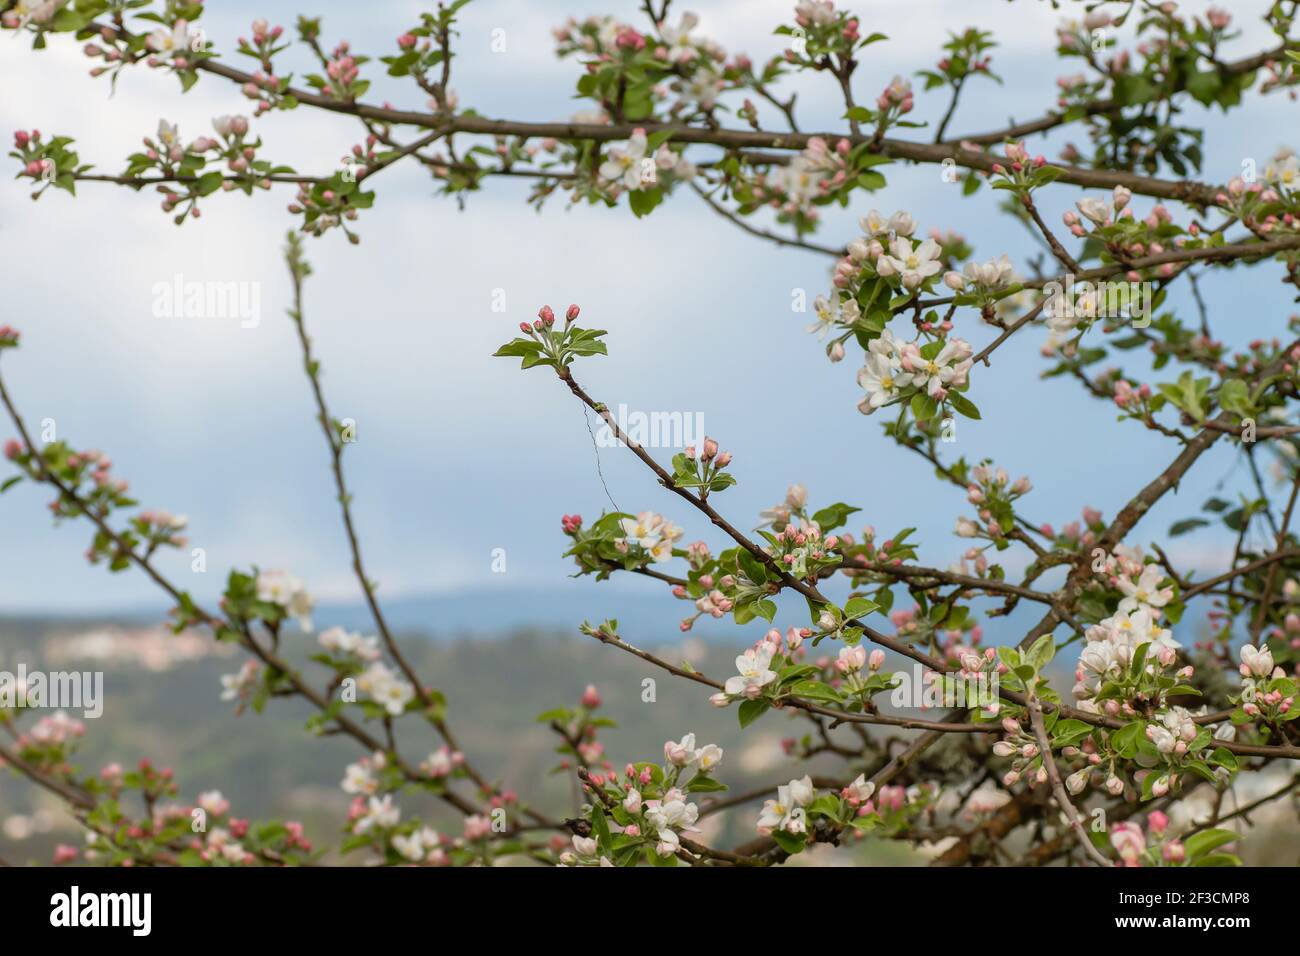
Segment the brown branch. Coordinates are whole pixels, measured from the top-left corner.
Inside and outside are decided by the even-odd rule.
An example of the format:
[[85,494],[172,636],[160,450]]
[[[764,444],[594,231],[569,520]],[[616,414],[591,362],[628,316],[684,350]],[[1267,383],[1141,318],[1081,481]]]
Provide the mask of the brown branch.
[[1053,756],[1050,739],[1046,731],[1041,708],[1036,698],[1031,696],[1027,703],[1032,728],[1040,750],[1040,754],[1043,764],[1047,771],[1052,789],[1057,803],[1065,815],[1069,825],[1086,854],[1100,866],[1109,867],[1114,864],[1099,852],[1090,840],[1078,812],[1069,798]]

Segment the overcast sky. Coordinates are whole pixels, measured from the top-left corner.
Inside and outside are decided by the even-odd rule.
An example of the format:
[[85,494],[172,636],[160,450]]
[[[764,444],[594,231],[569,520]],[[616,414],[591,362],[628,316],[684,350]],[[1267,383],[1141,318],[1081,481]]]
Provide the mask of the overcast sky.
[[[553,376],[489,356],[541,304],[581,303],[585,323],[608,329],[609,357],[581,361],[577,373],[591,394],[613,406],[702,414],[708,431],[733,452],[739,485],[716,502],[742,528],[801,480],[817,505],[843,500],[863,507],[852,527],[918,525],[926,563],[946,565],[962,550],[950,530],[965,501],[880,435],[881,419],[860,416],[854,362],[832,366],[790,305],[792,290],[825,291],[829,261],[745,236],[684,192],[639,222],[627,210],[550,205],[539,215],[525,204],[526,184],[493,180],[460,211],[413,165],[375,178],[376,204],[357,224],[364,242],[353,248],[337,232],[306,244],[315,269],[305,306],[334,414],[357,420],[359,441],[345,455],[371,571],[389,595],[493,586],[492,549],[506,549],[508,582],[522,588],[569,587],[558,516],[576,511],[591,519],[607,506],[582,410]],[[173,226],[154,195],[96,183],[31,202],[25,182],[0,186],[0,253],[6,287],[4,321],[23,330],[23,348],[4,354],[5,378],[30,423],[53,418],[60,438],[108,451],[143,503],[189,515],[194,543],[207,549],[209,574],[199,578],[179,556],[162,561],[185,588],[211,595],[231,565],[289,568],[325,598],[355,595],[327,466],[291,325],[283,314],[289,289],[280,257],[293,187],[254,197],[213,196],[199,221]],[[1038,383],[1043,328],[1020,334],[972,379],[983,422],[961,421],[955,453],[989,457],[1036,482],[1025,514],[1060,526],[1089,503],[1110,515],[1177,454],[1170,441],[1128,424],[1064,379]],[[39,53],[7,34],[0,37],[0,127],[74,136],[83,160],[114,173],[162,117],[177,123],[185,140],[209,131],[213,115],[248,111],[236,87],[208,75],[185,97],[174,79],[141,68],[125,73],[113,97],[69,37]],[[1044,1],[870,2],[853,7],[891,42],[870,46],[855,77],[858,101],[872,99],[893,75],[933,65],[946,31],[977,24],[996,32],[993,67],[1006,83],[972,83],[949,132],[983,132],[1052,107],[1055,77],[1078,69],[1054,59],[1054,28],[1062,15]],[[581,107],[571,96],[580,67],[555,59],[549,30],[567,16],[609,11],[635,21],[639,4],[625,0],[592,7],[554,0],[477,0],[464,11],[453,83],[462,104],[488,116],[530,120],[565,119]],[[0,609],[61,610],[128,607],[157,599],[146,580],[85,565],[86,526],[51,527],[43,491],[23,486],[0,498]],[[868,208],[911,210],[922,225],[963,232],[983,259],[1007,251],[1020,266],[1037,248],[985,190],[964,201],[929,167],[888,166],[889,187],[828,218],[821,241],[844,243]],[[1185,120],[1208,128],[1203,180],[1226,181],[1248,156],[1264,163],[1296,129],[1294,103],[1250,93],[1245,108],[1226,118],[1188,105]],[[1231,343],[1280,333],[1291,306],[1272,266],[1218,276],[1204,286],[1217,334]],[[312,174],[329,170],[364,131],[348,118],[306,109],[257,120],[266,156]],[[188,280],[260,283],[262,323],[252,330],[233,320],[155,318],[152,287],[180,274]],[[791,0],[696,0],[702,32],[760,62],[783,47],[771,29],[790,20]],[[391,53],[395,36],[418,21],[416,3],[318,3],[327,47],[343,37],[374,57]],[[723,544],[622,449],[600,451],[607,485],[622,510],[657,509],[718,548]],[[1225,446],[1141,526],[1135,540],[1152,540],[1239,473]],[[221,2],[203,19],[211,41],[226,51],[258,13],[292,30],[295,6]],[[832,79],[816,76],[798,80],[803,129],[836,128],[842,108]],[[1258,19],[1266,2],[1230,4],[1246,33],[1224,55],[1245,56],[1270,42]],[[371,99],[422,109],[425,97],[371,63]],[[1185,557],[1204,568],[1227,566],[1221,538],[1209,531],[1176,540]],[[1059,185],[1042,202],[1052,223],[1081,193]],[[917,94],[916,118],[934,122],[947,105],[943,93]],[[958,330],[980,345],[990,334],[967,317]],[[1034,144],[1051,156],[1078,131]],[[493,29],[505,28],[506,51],[490,52]],[[505,290],[507,313],[492,312],[493,289]]]

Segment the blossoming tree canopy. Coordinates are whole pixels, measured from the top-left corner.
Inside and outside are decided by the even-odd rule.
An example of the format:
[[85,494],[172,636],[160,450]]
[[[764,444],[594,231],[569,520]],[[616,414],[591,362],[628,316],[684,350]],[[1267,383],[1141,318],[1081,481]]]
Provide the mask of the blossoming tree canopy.
[[[891,41],[832,0],[801,0],[772,28],[779,51],[761,63],[726,48],[668,0],[645,0],[635,18],[593,16],[556,25],[555,52],[570,67],[580,110],[568,118],[487,118],[451,87],[465,0],[438,4],[366,54],[305,15],[290,29],[258,19],[231,50],[209,42],[199,1],[0,0],[0,26],[42,48],[76,42],[105,84],[138,69],[235,89],[247,106],[196,132],[162,118],[116,173],[97,172],[69,132],[16,131],[11,157],[34,198],[91,184],[155,193],[174,224],[195,229],[207,204],[292,189],[286,260],[295,293],[289,310],[331,467],[353,568],[374,622],[365,634],[319,620],[307,582],[249,557],[229,572],[219,603],[207,608],[166,575],[159,556],[185,545],[186,518],[139,506],[105,452],[35,438],[0,376],[0,397],[15,431],[3,448],[16,481],[44,486],[56,521],[88,528],[90,562],[145,574],[174,602],[173,626],[203,631],[245,653],[220,690],[237,712],[297,696],[312,706],[311,732],[351,737],[359,751],[340,781],[352,801],[337,851],[388,864],[772,865],[817,848],[879,838],[924,845],[934,862],[1189,866],[1238,862],[1233,794],[1248,782],[1259,807],[1294,789],[1300,620],[1296,398],[1300,320],[1273,315],[1274,336],[1233,347],[1216,336],[1213,310],[1175,308],[1169,294],[1227,269],[1300,287],[1300,158],[1288,150],[1222,183],[1201,168],[1207,131],[1189,125],[1191,103],[1228,112],[1259,98],[1296,99],[1294,4],[1264,5],[1265,47],[1245,50],[1232,12],[1119,1],[1079,5],[1041,45],[1071,71],[1044,85],[1041,117],[960,137],[962,93],[993,83],[1001,5],[935,43],[935,61],[907,75],[874,76],[869,47]],[[359,238],[385,169],[400,164],[422,167],[443,194],[463,197],[508,176],[528,179],[534,207],[559,197],[641,217],[689,192],[752,238],[825,256],[811,327],[832,364],[853,363],[862,415],[966,501],[954,509],[950,567],[920,564],[917,530],[872,502],[819,501],[798,482],[759,516],[729,513],[726,492],[744,479],[745,452],[708,437],[664,458],[638,442],[581,382],[589,362],[626,362],[598,316],[543,306],[495,354],[535,370],[519,387],[542,390],[553,375],[663,487],[631,510],[562,516],[563,557],[599,581],[632,573],[682,606],[681,632],[703,617],[739,624],[734,674],[707,675],[629,643],[616,620],[580,624],[585,636],[691,685],[740,724],[788,727],[785,752],[795,762],[834,759],[749,793],[728,794],[723,748],[688,728],[656,753],[607,754],[599,688],[543,715],[579,799],[564,817],[489,775],[457,742],[454,706],[413,666],[389,627],[365,563],[346,478],[347,423],[332,417],[306,321],[304,235]],[[82,770],[72,759],[86,727],[59,714],[34,720],[20,701],[0,710],[13,735],[0,745],[4,763],[67,803],[86,830],[86,847],[60,847],[56,862],[276,865],[312,860],[323,851],[295,820],[249,823],[215,790],[185,802],[169,768]],[[996,385],[995,352],[1039,330],[1046,376],[1071,379],[1124,427],[1147,430],[1169,462],[1152,475],[1125,474],[1127,499],[1110,518],[1088,505],[1059,528],[1031,517],[1033,483],[996,462],[950,454],[953,430]],[[903,163],[929,166],[962,197],[993,189],[1043,252],[1021,269],[1025,249],[985,248],[890,202],[891,177]],[[333,168],[298,171],[276,160],[258,132],[287,110],[319,110],[359,138]],[[1164,533],[1145,519],[1218,444],[1250,465],[1254,484],[1235,502],[1216,497]],[[1214,523],[1235,541],[1210,570],[1180,562],[1171,539]],[[837,129],[806,132],[792,82],[820,82],[841,108]],[[708,839],[708,816],[746,813],[751,837],[727,848]],[[417,724],[438,739],[426,753],[404,753],[393,728]],[[401,102],[377,101],[368,90],[379,73],[404,85]],[[949,700],[958,685],[993,689],[934,714],[922,699]],[[409,811],[420,792],[446,806],[436,821]],[[1087,144],[1054,150],[1030,144],[1059,130]],[[848,235],[822,222],[836,205],[859,222]],[[1057,224],[1039,212],[1044,197],[1073,204]],[[710,540],[686,541],[686,514],[710,525]],[[1011,634],[1003,618],[1036,607],[1037,621]],[[0,352],[18,348],[19,330],[2,326]]]

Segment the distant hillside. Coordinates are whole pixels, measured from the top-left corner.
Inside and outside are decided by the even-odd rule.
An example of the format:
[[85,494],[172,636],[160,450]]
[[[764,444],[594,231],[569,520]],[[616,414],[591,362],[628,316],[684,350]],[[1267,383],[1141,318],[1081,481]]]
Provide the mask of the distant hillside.
[[[789,781],[795,766],[781,753],[780,738],[806,729],[774,713],[741,736],[734,708],[721,711],[709,705],[707,689],[668,677],[645,663],[588,639],[533,630],[489,641],[447,640],[413,647],[413,664],[448,696],[451,723],[464,747],[489,776],[523,793],[554,815],[574,811],[568,776],[548,774],[556,762],[554,734],[534,718],[553,707],[575,704],[588,681],[597,685],[605,701],[600,713],[618,721],[620,727],[601,733],[609,760],[620,769],[628,761],[661,759],[663,743],[689,732],[725,748],[723,777],[735,791]],[[219,700],[221,674],[236,670],[241,656],[180,660],[162,673],[119,661],[80,665],[106,671],[104,718],[89,721],[81,750],[83,766],[93,769],[113,760],[129,767],[146,755],[159,764],[174,767],[187,799],[206,789],[221,788],[239,815],[257,818],[284,816],[302,819],[321,844],[338,844],[338,829],[350,798],[339,789],[345,766],[360,754],[348,738],[313,739],[302,728],[309,711],[297,702],[273,701],[262,715],[233,716],[230,705]],[[80,835],[55,799],[0,770],[0,826],[16,815],[31,833],[18,841],[0,830],[0,857],[12,862],[47,861],[56,842],[79,843]],[[67,621],[51,627],[0,621],[0,667],[8,667],[20,656],[30,666],[75,667],[61,656],[57,666],[39,656],[44,645],[67,647]],[[736,646],[722,647],[674,634],[673,645],[657,648],[669,661],[691,660],[702,672],[724,676],[732,672]],[[730,843],[751,835],[757,803],[727,815],[722,840]],[[431,801],[406,796],[400,801],[407,814],[421,812],[457,833],[460,829]],[[403,749],[418,760],[436,746],[432,734],[408,733],[398,737]],[[656,701],[642,703],[642,679],[656,678]],[[817,765],[822,773],[842,774],[842,765],[833,760]],[[884,849],[891,860],[908,851],[892,844]],[[286,649],[294,654],[295,635]]]

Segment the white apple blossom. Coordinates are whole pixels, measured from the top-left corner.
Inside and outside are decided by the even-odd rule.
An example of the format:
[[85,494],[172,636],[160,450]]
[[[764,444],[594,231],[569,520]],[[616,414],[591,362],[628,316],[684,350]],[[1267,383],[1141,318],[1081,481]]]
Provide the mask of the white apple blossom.
[[674,543],[683,536],[683,530],[667,521],[660,515],[648,511],[639,513],[636,519],[621,519],[621,526],[625,537],[616,540],[616,544],[634,544],[649,552],[652,562],[661,563],[671,560]]
[[374,828],[386,829],[395,826],[400,820],[400,808],[395,805],[391,794],[386,794],[381,797],[370,796],[365,812],[354,821],[353,829],[355,833],[365,833]]
[[904,346],[902,354],[902,368],[913,374],[912,385],[924,388],[931,397],[938,399],[944,397],[948,388],[965,386],[971,363],[972,349],[968,342],[959,338],[950,338],[933,358],[926,359],[914,342]]
[[1111,202],[1105,199],[1090,197],[1085,197],[1076,201],[1076,206],[1083,215],[1097,225],[1106,225],[1111,219],[1112,206]]
[[348,631],[341,627],[336,626],[319,633],[318,640],[322,647],[331,653],[348,654],[354,655],[364,661],[377,661],[381,655],[377,636],[364,637],[358,633]]
[[425,826],[406,835],[394,835],[391,840],[394,849],[405,858],[413,862],[438,862],[438,858],[443,855],[440,851],[442,839],[438,832],[432,828]]
[[860,310],[856,300],[836,292],[830,298],[820,295],[815,298],[814,303],[815,320],[806,330],[820,339],[824,339],[828,333],[834,329],[837,324],[853,325],[861,318]]
[[220,679],[223,689],[220,699],[224,701],[238,700],[251,690],[256,683],[259,668],[256,662],[250,660],[244,662],[239,672],[232,674],[222,675]]
[[706,66],[699,66],[686,81],[677,81],[673,87],[679,92],[678,105],[684,106],[698,105],[699,109],[708,110],[716,105],[718,96],[725,87],[725,80]]
[[1289,191],[1297,189],[1300,185],[1300,157],[1292,153],[1283,151],[1273,162],[1266,166],[1263,177],[1270,183]]
[[414,686],[409,682],[400,678],[383,663],[374,663],[357,677],[357,686],[385,708],[388,713],[394,716],[400,715],[415,695]]
[[352,794],[373,795],[378,790],[378,782],[372,773],[369,761],[364,760],[359,762],[348,765],[345,771],[345,776],[341,784],[341,788],[344,792]]
[[667,60],[673,63],[686,63],[698,56],[697,43],[689,35],[699,21],[698,15],[690,12],[684,12],[681,19],[676,27],[665,25],[660,32],[667,49]]
[[642,161],[645,157],[648,144],[645,130],[637,128],[624,146],[614,146],[609,149],[608,157],[599,168],[599,177],[610,184],[618,184],[629,190],[639,190],[645,185],[654,185],[644,182]]
[[766,800],[756,826],[761,833],[768,833],[777,828],[795,834],[807,832],[803,808],[812,801],[815,792],[810,777],[806,776],[792,781],[787,785],[779,786],[776,799]]
[[185,20],[177,20],[169,31],[164,25],[152,31],[146,39],[146,46],[155,53],[172,54],[183,53],[189,50],[190,38],[188,24]]
[[312,631],[311,613],[314,602],[299,579],[283,571],[267,571],[258,573],[255,585],[258,600],[278,605],[291,617],[296,618],[302,630],[309,633]]
[[991,259],[984,263],[968,262],[963,270],[964,278],[985,291],[996,291],[1006,287],[1014,281],[1015,273],[1008,256],[1004,254],[996,259]]
[[667,791],[661,800],[647,802],[645,813],[646,822],[657,832],[658,840],[656,851],[662,856],[669,856],[676,852],[680,845],[679,832],[696,832],[695,824],[699,816],[699,806],[687,801],[684,793],[680,789],[674,788]]
[[941,263],[938,258],[942,250],[938,243],[928,238],[914,246],[912,240],[903,235],[898,235],[889,245],[890,254],[881,258],[881,263],[887,263],[891,270],[890,274],[900,274],[904,286],[909,289],[916,289],[927,278],[937,273],[941,268]]
[[833,0],[798,0],[795,10],[797,20],[801,23],[805,23],[815,26],[826,26],[832,24],[835,20],[834,5]]
[[766,644],[759,648],[750,648],[736,658],[735,662],[738,674],[727,679],[723,691],[732,697],[745,696],[750,698],[760,696],[762,688],[776,679],[777,673],[769,668],[773,654]]
[[693,761],[698,767],[700,772],[707,773],[716,767],[720,762],[725,751],[716,744],[709,744],[694,751]]
[[913,381],[913,375],[903,370],[900,361],[896,364],[889,356],[876,353],[868,355],[865,366],[859,371],[857,379],[859,385],[866,392],[866,396],[858,407],[865,414],[871,414],[877,409],[899,397],[903,389],[908,387]]
[[684,767],[690,764],[694,758],[696,739],[694,733],[688,733],[679,742],[667,741],[664,746],[664,755],[666,762],[678,767]]
[[904,211],[897,211],[889,218],[888,225],[895,235],[899,237],[911,236],[914,232],[916,228],[916,221],[910,214]]
[[695,165],[685,158],[684,154],[673,151],[667,144],[662,144],[655,154],[655,163],[658,169],[670,172],[678,179],[688,180],[694,177],[697,171]]
[[875,783],[867,780],[864,774],[859,774],[849,785],[844,788],[842,794],[851,806],[857,806],[870,800],[875,791]]
[[1252,676],[1258,678],[1268,678],[1274,667],[1274,661],[1270,649],[1266,644],[1257,648],[1249,644],[1242,646],[1240,653],[1241,661],[1241,671],[1244,676]]
[[875,209],[871,209],[867,215],[859,219],[859,224],[867,238],[876,238],[888,236],[890,231],[890,219]]
[[1116,586],[1125,596],[1117,607],[1121,611],[1132,611],[1144,606],[1159,608],[1164,607],[1174,597],[1172,588],[1161,589],[1159,585],[1166,575],[1156,564],[1147,564],[1136,582],[1124,575],[1117,579]]
[[157,133],[159,141],[164,147],[170,148],[179,144],[179,135],[178,126],[165,120],[160,119],[158,126]]

